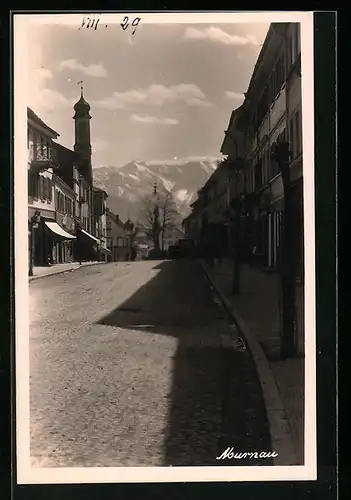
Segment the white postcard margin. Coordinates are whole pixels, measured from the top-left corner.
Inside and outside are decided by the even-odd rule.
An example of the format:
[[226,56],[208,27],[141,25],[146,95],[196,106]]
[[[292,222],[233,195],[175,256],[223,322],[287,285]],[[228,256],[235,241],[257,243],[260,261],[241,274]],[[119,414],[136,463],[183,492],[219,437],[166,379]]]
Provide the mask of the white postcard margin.
[[[40,23],[80,25],[83,14],[15,14],[13,28],[14,38],[14,185],[15,281],[15,343],[16,365],[16,422],[17,484],[45,484],[175,482],[222,482],[315,480],[317,476],[316,449],[316,357],[315,318],[315,224],[314,175],[314,87],[313,12],[259,12],[245,13],[241,12],[223,13],[132,13],[142,18],[144,23],[156,24],[173,23],[211,23],[300,22],[301,28],[303,147],[305,265],[305,398],[305,464],[301,466],[267,466],[163,467],[32,468],[30,462],[29,388],[29,304],[28,251],[27,160],[27,96],[26,31],[29,25]],[[109,24],[120,23],[124,13],[102,14]]]

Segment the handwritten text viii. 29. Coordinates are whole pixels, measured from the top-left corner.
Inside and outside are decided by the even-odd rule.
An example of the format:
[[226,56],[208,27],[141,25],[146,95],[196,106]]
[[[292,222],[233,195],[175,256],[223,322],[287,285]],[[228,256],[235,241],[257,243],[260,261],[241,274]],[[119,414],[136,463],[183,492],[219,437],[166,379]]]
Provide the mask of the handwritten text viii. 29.
[[[85,28],[97,30],[99,24],[101,20],[99,15],[89,17],[84,16],[81,25],[82,26],[78,29]],[[133,19],[125,16],[122,22],[119,24],[124,32],[131,26],[133,30],[132,33],[134,35],[141,19],[142,18],[136,17]],[[105,28],[109,27],[105,23]]]

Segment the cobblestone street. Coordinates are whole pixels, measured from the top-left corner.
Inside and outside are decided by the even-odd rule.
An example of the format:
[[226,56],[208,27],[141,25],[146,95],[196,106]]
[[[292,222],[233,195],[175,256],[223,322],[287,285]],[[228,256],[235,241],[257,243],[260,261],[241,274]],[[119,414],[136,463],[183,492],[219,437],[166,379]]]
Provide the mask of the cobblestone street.
[[83,267],[67,274],[47,277],[30,283],[30,376],[31,457],[33,466],[46,467],[140,466],[231,465],[272,465],[272,459],[216,460],[229,446],[237,453],[271,451],[269,431],[260,385],[251,356],[237,338],[237,333],[212,291],[199,265],[189,261],[143,261],[131,263],[115,263]]

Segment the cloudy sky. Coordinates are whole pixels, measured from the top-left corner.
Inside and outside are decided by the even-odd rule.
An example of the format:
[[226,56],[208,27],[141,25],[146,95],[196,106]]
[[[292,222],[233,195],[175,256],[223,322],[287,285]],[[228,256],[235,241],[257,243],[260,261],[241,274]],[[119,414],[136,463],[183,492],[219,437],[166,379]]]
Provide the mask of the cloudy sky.
[[114,165],[121,166],[132,160],[158,160],[189,156],[218,156],[231,111],[241,104],[260,50],[268,29],[269,24],[144,24],[141,20],[133,36],[131,26],[124,31],[119,24],[105,24],[101,18],[97,30],[81,27],[81,23],[69,25],[31,25],[27,32],[28,66],[28,105],[46,122],[60,134],[59,141],[67,147],[73,147],[74,137],[73,105],[78,100],[80,91],[78,81],[84,80],[84,96],[91,105],[91,132],[94,166]]

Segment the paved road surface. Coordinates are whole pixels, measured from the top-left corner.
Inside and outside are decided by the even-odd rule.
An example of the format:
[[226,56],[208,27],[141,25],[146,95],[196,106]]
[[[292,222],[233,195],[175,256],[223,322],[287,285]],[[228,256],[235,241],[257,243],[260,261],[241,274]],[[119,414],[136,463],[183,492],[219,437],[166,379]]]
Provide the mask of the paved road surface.
[[234,447],[236,452],[270,451],[270,438],[259,383],[249,354],[243,350],[221,345],[221,339],[233,332],[229,319],[216,301],[198,264],[191,262],[147,262],[112,263],[82,268],[66,274],[50,277],[30,283],[30,354],[31,456],[33,466],[47,467],[64,466],[81,466],[249,465],[272,465],[268,460],[215,460],[228,447]]

